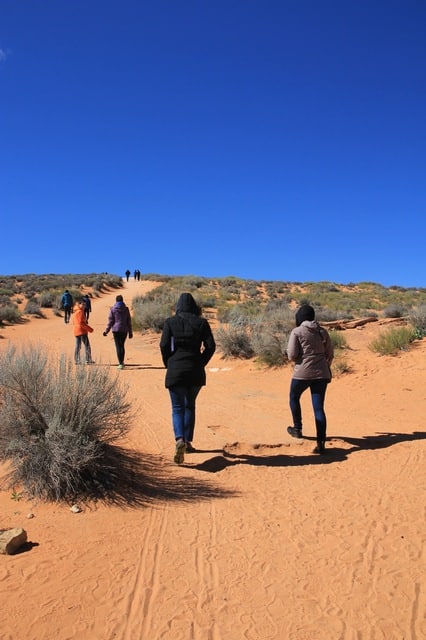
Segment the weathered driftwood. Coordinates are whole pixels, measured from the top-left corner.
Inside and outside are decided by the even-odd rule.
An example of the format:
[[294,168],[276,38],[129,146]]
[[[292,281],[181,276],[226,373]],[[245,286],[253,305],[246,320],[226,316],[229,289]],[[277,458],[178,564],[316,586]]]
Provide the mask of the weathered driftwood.
[[321,325],[327,328],[341,330],[357,328],[357,327],[365,325],[365,324],[378,321],[378,317],[367,317],[353,320],[338,320],[326,322],[321,322]]

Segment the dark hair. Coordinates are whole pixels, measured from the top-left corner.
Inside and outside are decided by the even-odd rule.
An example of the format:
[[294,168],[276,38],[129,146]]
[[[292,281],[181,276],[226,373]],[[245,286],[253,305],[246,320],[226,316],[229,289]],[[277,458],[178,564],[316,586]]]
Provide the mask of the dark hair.
[[121,295],[117,295],[116,297],[116,301],[118,302],[120,302],[118,301],[123,302],[123,296]]
[[312,306],[305,304],[300,307],[296,313],[295,317],[296,321],[296,326],[300,326],[303,321],[313,321],[315,318],[315,312]]

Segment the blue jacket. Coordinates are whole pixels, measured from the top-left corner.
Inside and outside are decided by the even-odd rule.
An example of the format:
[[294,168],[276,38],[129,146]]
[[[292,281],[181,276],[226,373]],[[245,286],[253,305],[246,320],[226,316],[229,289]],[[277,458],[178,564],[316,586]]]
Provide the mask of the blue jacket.
[[67,306],[73,306],[73,299],[72,295],[68,292],[64,292],[64,293],[61,299],[62,304],[64,307]]

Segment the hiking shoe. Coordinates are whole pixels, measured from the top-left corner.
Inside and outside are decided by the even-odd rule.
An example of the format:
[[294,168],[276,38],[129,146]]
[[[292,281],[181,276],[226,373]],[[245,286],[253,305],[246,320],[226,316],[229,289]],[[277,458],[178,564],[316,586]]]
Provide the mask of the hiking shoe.
[[122,364],[120,364],[116,367],[121,370],[124,368],[124,365]]
[[321,441],[322,442],[318,442],[316,447],[314,448],[313,453],[320,454],[326,453],[325,452],[325,442]]
[[185,445],[186,453],[192,453],[196,452],[196,450],[193,446],[191,442],[186,442]]
[[179,465],[183,463],[184,461],[185,446],[185,442],[182,440],[180,440],[176,442],[176,448],[174,458],[174,462]]
[[297,438],[299,439],[303,437],[302,434],[302,429],[295,427],[289,426],[288,428],[287,426],[287,431],[292,437]]

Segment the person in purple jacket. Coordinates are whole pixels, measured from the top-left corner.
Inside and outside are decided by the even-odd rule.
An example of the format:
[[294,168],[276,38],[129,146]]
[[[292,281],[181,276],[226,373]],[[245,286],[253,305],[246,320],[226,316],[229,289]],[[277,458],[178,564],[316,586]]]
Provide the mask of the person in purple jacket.
[[125,347],[125,343],[127,336],[132,339],[133,335],[131,317],[129,309],[124,302],[122,295],[116,295],[116,302],[109,312],[107,327],[103,333],[103,336],[107,336],[111,329],[115,344],[118,361],[118,369],[124,369]]

